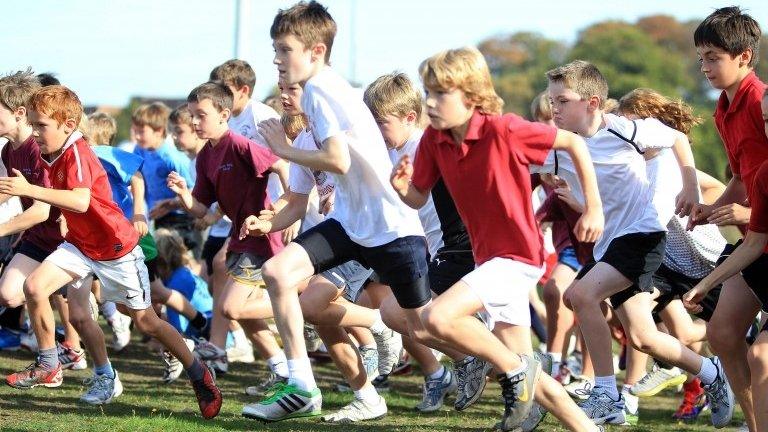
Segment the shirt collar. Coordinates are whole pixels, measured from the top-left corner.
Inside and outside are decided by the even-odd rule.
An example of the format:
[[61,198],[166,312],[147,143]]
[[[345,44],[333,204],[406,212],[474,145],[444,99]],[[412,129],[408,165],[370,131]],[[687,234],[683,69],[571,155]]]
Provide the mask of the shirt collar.
[[729,103],[725,90],[722,92],[718,100],[718,110],[723,113],[727,113],[736,109],[743,103],[748,88],[754,85],[759,80],[753,69],[742,81],[734,97],[734,100]]
[[55,158],[49,162],[45,159],[43,154],[40,155],[40,159],[45,163],[50,166],[51,166],[71,147],[80,139],[83,138],[83,134],[79,130],[75,130],[68,138],[64,145],[62,147],[61,153]]

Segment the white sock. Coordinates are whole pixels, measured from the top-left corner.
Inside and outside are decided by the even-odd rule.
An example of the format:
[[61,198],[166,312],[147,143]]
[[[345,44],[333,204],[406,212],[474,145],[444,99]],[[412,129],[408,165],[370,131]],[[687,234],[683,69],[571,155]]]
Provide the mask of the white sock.
[[527,360],[523,357],[519,358],[521,359],[522,365],[517,369],[511,371],[505,372],[505,375],[509,378],[511,378],[516,375],[522,372],[527,368],[528,364]]
[[611,398],[615,400],[619,399],[619,394],[617,388],[617,384],[616,379],[614,374],[609,376],[595,376],[595,386],[603,388],[607,391],[606,392]]
[[289,374],[286,356],[283,351],[279,351],[279,353],[272,357],[267,360],[268,366],[272,372],[282,377],[287,377]]
[[288,359],[287,363],[289,375],[289,384],[293,384],[300,389],[306,391],[311,391],[317,387],[312,371],[310,361],[308,357],[302,357],[304,358],[292,359]]
[[110,301],[106,301],[99,306],[99,308],[106,320],[111,320],[113,316],[117,313],[117,309],[115,303]]
[[376,313],[376,318],[373,323],[369,328],[372,333],[374,334],[378,334],[386,330],[387,328],[382,319],[379,312],[377,310]]
[[371,404],[376,404],[379,400],[379,396],[374,386],[370,382],[366,382],[364,386],[360,389],[354,391],[355,398],[364,402]]
[[442,377],[445,372],[445,367],[441,365],[439,369],[435,372],[426,376],[427,379],[432,380],[438,379]]
[[702,357],[702,363],[701,370],[696,375],[701,381],[705,385],[709,385],[713,383],[717,377],[718,373],[717,367],[714,364],[711,359]]

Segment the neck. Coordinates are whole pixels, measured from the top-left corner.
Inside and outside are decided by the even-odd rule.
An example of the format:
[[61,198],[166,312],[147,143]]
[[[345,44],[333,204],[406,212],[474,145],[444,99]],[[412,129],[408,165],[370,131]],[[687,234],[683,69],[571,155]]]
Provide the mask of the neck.
[[306,79],[299,82],[298,84],[304,89],[305,83],[318,74],[324,69],[326,65],[324,61],[321,62],[316,62],[313,66],[312,70],[310,74]]
[[237,107],[233,107],[231,114],[233,118],[238,116],[244,111],[248,104],[247,100],[242,106]]
[[230,129],[224,129],[218,133],[215,137],[211,137],[209,140],[212,146],[216,146],[220,141],[227,133]]
[[415,126],[410,126],[408,129],[407,134],[407,138],[402,142],[398,145],[394,147],[394,150],[398,151],[403,148],[408,141],[409,141],[415,130]]
[[466,134],[468,130],[469,124],[473,114],[474,114],[474,109],[470,110],[468,116],[462,124],[456,127],[450,128],[450,134],[456,144],[459,145],[464,141]]
[[10,142],[14,149],[18,148],[22,144],[31,136],[32,132],[32,128],[25,124],[19,123],[18,129],[12,134],[8,137]]
[[582,130],[577,132],[580,135],[589,138],[596,134],[599,130],[605,127],[605,122],[602,110],[597,110],[588,118],[587,122]]
[[743,81],[749,74],[753,70],[750,68],[743,68],[743,70],[740,70],[737,78],[735,82],[730,86],[724,89],[729,102],[733,102],[734,98],[740,87]]
[[198,140],[198,144],[192,149],[186,152],[190,158],[195,158],[205,145],[206,141],[202,140]]

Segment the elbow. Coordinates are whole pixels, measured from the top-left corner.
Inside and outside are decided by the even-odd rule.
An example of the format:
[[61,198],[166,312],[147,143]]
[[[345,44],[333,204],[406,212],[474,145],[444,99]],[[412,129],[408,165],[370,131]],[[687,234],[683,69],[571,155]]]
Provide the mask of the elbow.
[[344,175],[348,173],[350,169],[351,163],[348,159],[341,161],[337,161],[334,163],[329,171],[333,172],[335,174]]
[[77,204],[72,210],[77,213],[83,213],[87,212],[88,209],[90,204],[90,200],[84,200],[84,201],[77,203]]

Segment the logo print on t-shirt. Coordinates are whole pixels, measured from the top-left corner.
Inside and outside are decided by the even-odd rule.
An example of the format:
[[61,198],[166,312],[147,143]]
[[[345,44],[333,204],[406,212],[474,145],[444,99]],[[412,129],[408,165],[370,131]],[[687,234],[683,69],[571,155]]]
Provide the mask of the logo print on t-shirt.
[[56,176],[58,181],[61,182],[64,180],[64,175],[62,171],[60,170],[58,170]]
[[240,129],[240,135],[241,135],[251,140],[255,139],[254,138],[254,134],[253,136],[251,129],[252,129],[251,126],[246,124],[247,125],[242,125]]

